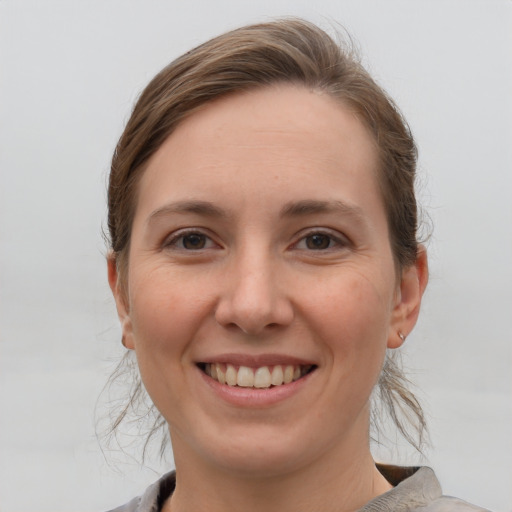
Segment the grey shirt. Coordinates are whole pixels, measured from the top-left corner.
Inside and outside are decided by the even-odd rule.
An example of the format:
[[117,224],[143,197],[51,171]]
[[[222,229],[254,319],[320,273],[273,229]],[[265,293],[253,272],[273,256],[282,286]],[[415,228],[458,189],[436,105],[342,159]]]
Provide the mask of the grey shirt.
[[[441,487],[432,469],[425,467],[402,467],[377,464],[378,469],[383,475],[394,487],[389,491],[376,497],[361,508],[359,512],[482,512],[489,512],[484,509],[470,504],[457,498],[442,495]],[[171,496],[176,484],[176,476],[174,471],[165,475],[145,491],[143,495],[134,499],[128,503],[109,512],[160,512],[165,501]]]

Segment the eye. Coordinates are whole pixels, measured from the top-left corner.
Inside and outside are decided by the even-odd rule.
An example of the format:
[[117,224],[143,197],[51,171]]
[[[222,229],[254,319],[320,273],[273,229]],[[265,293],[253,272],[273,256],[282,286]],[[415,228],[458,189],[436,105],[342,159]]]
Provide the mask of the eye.
[[309,236],[305,238],[305,244],[308,249],[316,250],[325,249],[329,248],[332,242],[332,238],[327,235],[323,234],[315,234]]
[[178,233],[168,241],[166,242],[165,246],[169,248],[190,251],[195,251],[212,248],[216,245],[208,236],[203,233],[195,231],[191,231],[185,232]]
[[348,245],[348,242],[340,236],[334,236],[334,235],[322,232],[313,232],[301,238],[295,246],[296,249],[305,250],[322,251],[337,248],[342,248]]

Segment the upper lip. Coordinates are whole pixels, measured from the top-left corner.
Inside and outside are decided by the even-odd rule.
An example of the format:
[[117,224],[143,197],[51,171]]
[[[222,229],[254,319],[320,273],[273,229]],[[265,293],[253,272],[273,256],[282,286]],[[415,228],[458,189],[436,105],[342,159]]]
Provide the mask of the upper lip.
[[223,364],[221,363],[231,364],[237,366],[243,366],[256,368],[264,366],[285,365],[299,365],[303,366],[316,364],[314,361],[288,355],[278,354],[268,354],[252,355],[236,353],[224,353],[202,359],[197,361],[198,363],[214,363]]

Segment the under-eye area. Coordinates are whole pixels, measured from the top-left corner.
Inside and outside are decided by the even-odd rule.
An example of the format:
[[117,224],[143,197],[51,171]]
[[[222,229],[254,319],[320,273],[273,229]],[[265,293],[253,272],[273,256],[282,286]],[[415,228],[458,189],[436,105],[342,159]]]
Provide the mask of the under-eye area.
[[218,382],[225,385],[249,388],[255,388],[264,389],[284,385],[298,380],[314,371],[318,367],[315,365],[281,365],[263,366],[255,368],[244,366],[238,366],[227,363],[199,363],[197,366],[207,375]]

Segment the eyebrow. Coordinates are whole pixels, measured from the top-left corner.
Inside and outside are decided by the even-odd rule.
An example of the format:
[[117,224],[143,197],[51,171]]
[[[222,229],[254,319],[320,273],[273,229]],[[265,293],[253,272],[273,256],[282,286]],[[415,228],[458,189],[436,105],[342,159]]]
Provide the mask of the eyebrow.
[[189,201],[180,201],[168,204],[153,211],[149,216],[147,220],[148,224],[156,220],[161,217],[174,214],[180,214],[191,213],[209,217],[213,217],[222,218],[227,217],[227,212],[210,202],[206,201],[191,200]]
[[[361,208],[338,200],[302,200],[286,203],[280,211],[280,217],[297,217],[315,214],[322,214],[335,213],[350,217],[360,221],[364,221],[365,217]],[[180,201],[165,205],[153,211],[147,219],[147,224],[151,223],[159,218],[174,214],[182,214],[191,213],[208,217],[219,218],[228,218],[228,212],[208,201],[196,200],[190,200],[188,201]]]
[[337,200],[330,200],[326,201],[316,200],[303,200],[295,202],[291,202],[287,204],[281,209],[281,217],[292,217],[323,213],[337,213],[345,216],[352,217],[363,222],[365,218],[363,211],[360,207]]

